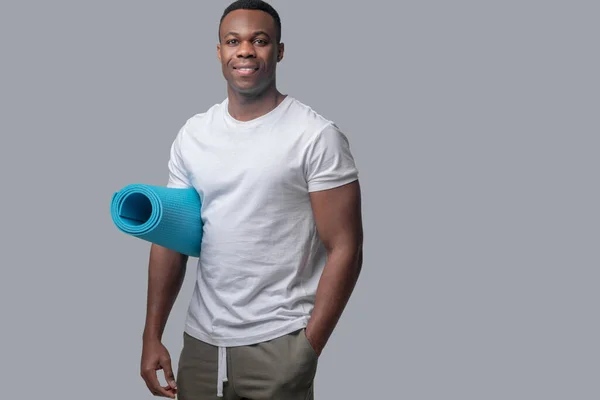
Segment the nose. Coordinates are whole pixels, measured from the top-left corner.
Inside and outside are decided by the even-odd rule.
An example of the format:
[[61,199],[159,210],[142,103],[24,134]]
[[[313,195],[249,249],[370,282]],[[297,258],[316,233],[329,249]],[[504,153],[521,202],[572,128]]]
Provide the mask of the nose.
[[238,49],[237,55],[238,57],[243,58],[255,57],[256,54],[253,45],[247,41],[242,41],[239,46]]

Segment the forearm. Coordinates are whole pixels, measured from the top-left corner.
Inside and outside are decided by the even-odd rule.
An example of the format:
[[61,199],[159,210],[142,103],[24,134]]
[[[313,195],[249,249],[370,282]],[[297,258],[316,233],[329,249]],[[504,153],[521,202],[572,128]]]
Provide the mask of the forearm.
[[184,279],[188,257],[156,245],[152,245],[150,253],[148,276],[147,306],[145,327],[143,334],[144,340],[161,339],[169,315],[182,285]]
[[345,308],[357,282],[362,266],[362,249],[354,250],[333,249],[330,253],[318,286],[315,301],[315,305],[307,329],[310,334],[311,343],[320,351],[324,347],[338,322]]

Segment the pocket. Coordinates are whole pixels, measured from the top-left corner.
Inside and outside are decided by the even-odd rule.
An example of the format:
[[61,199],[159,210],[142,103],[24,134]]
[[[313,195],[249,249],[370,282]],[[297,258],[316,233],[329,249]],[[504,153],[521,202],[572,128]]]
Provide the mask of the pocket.
[[301,334],[300,335],[302,338],[304,343],[311,355],[314,359],[318,359],[319,357],[317,354],[317,353],[312,345],[308,339],[306,334],[306,330],[305,328],[301,330]]

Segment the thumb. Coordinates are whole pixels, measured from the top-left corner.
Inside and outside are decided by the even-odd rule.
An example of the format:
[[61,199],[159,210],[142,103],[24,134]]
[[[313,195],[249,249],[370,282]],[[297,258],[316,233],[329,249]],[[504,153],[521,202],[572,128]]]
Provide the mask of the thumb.
[[176,382],[171,363],[171,360],[168,358],[161,362],[167,383],[172,389],[176,389]]

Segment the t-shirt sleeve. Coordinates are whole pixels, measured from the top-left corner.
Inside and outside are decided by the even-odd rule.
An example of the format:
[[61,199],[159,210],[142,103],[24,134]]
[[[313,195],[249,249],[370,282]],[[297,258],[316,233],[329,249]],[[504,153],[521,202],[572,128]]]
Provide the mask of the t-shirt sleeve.
[[172,188],[187,188],[192,186],[185,165],[182,155],[182,142],[185,131],[185,126],[180,129],[171,146],[170,151],[170,156],[168,162],[168,178],[167,187]]
[[352,155],[349,141],[344,133],[333,123],[329,123],[312,141],[308,147],[305,166],[306,170],[306,177],[309,192],[329,189],[344,185],[358,179],[358,172],[353,155]]

